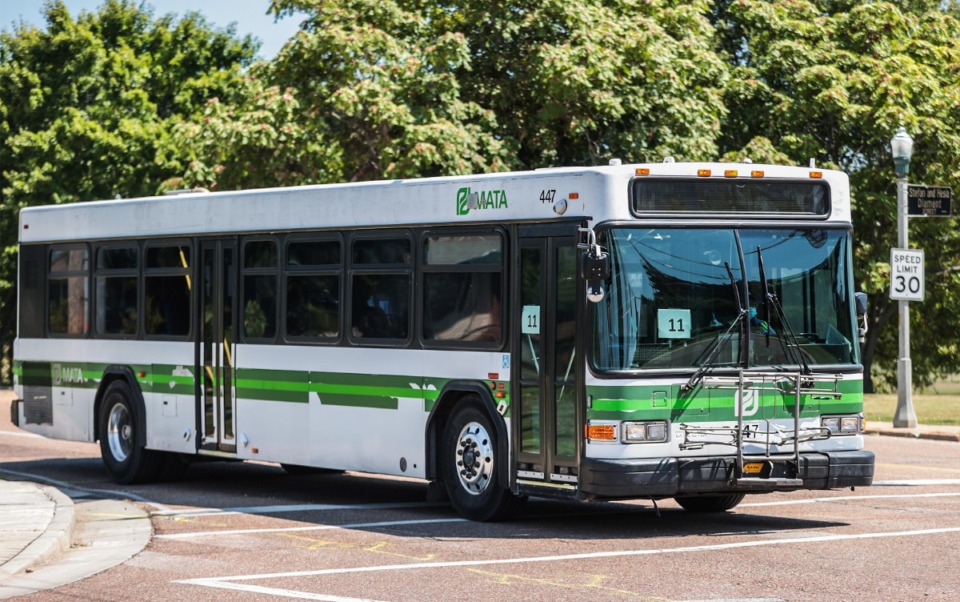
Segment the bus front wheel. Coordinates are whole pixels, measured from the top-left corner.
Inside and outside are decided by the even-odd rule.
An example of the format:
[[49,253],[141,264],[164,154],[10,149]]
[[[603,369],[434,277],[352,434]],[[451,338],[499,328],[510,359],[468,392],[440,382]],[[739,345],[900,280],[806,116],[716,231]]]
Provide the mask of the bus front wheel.
[[498,462],[506,461],[497,454],[498,444],[496,432],[478,397],[470,396],[459,401],[445,429],[443,447],[443,479],[452,505],[464,517],[478,521],[493,521],[507,519],[519,510],[525,499],[514,495],[498,477]]
[[101,457],[112,479],[120,484],[130,484],[150,481],[156,478],[161,467],[163,457],[157,452],[146,449],[139,444],[137,408],[129,385],[124,380],[116,380],[108,386],[99,413],[99,428]]
[[739,504],[744,498],[745,494],[739,493],[737,494],[709,495],[676,497],[675,501],[686,510],[691,512],[710,513],[715,513],[724,512],[733,508]]

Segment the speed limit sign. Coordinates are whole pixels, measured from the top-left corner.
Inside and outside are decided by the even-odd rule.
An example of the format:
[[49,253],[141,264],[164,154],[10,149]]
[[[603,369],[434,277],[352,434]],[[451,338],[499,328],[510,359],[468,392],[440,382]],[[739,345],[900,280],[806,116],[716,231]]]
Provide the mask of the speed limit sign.
[[892,248],[890,264],[891,268],[890,298],[894,300],[913,301],[923,301],[925,292],[924,285],[924,251],[916,249],[902,249]]

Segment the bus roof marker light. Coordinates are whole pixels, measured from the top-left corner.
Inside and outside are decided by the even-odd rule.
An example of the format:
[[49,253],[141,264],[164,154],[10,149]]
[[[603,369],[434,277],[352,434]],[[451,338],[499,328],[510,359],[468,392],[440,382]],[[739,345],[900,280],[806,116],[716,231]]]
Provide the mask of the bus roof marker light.
[[577,192],[573,192],[569,193],[568,198],[571,200],[578,200],[579,198],[579,193]]
[[738,170],[725,170],[724,172],[724,176],[728,178],[733,178],[738,177]]
[[636,168],[635,173],[635,175],[640,176],[649,176],[650,174],[650,169],[648,168]]
[[751,177],[756,178],[763,178],[765,174],[764,171],[760,170],[755,170],[751,171]]
[[697,174],[698,177],[710,177],[712,172],[708,169],[698,169]]
[[809,174],[810,178],[815,179],[822,179],[823,175],[824,174],[820,171],[811,171]]

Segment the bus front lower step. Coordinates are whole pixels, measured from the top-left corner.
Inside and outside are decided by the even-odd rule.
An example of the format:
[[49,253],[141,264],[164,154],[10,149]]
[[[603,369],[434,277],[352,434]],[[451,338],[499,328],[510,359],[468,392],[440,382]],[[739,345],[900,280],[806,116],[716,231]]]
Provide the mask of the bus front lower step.
[[732,480],[733,488],[740,489],[756,490],[759,489],[793,489],[803,487],[804,482],[803,479],[791,478],[765,478],[745,477]]

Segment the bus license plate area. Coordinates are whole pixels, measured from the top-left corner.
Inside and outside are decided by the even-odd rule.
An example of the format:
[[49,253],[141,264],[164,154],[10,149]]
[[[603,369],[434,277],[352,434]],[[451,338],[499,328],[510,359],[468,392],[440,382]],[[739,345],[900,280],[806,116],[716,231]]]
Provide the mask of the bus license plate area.
[[773,472],[773,463],[769,461],[761,461],[759,462],[745,462],[743,468],[743,476],[755,478],[770,478]]

